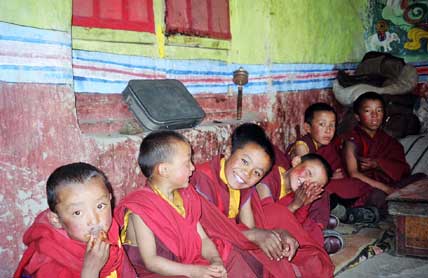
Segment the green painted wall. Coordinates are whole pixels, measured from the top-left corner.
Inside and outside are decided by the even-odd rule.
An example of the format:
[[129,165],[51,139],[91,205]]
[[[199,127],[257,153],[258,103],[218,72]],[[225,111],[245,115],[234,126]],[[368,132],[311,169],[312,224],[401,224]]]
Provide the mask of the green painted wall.
[[[174,59],[213,59],[236,63],[255,64],[286,63],[338,63],[359,61],[365,51],[364,40],[367,4],[367,0],[354,0],[350,1],[334,0],[230,0],[230,5],[232,41],[226,41],[182,36],[164,37],[164,0],[154,0],[154,11],[156,23],[156,34],[97,29],[72,28],[73,48],[79,49]],[[48,29],[63,30],[67,31],[71,29],[72,0],[15,0],[13,1],[0,1],[0,20],[2,21]]]
[[[163,34],[164,24],[160,19],[164,19],[164,7],[163,0],[155,0],[155,15],[158,35],[148,34],[146,38],[146,44],[131,44],[127,47],[120,46],[117,50],[108,43],[88,42],[86,34],[87,30],[80,28],[73,28],[74,47],[81,49],[99,50],[137,55],[157,55],[161,57],[180,59],[217,59],[235,63],[258,64],[281,63],[338,63],[352,61],[359,61],[365,51],[364,45],[365,19],[367,4],[365,0],[344,1],[340,0],[262,0],[253,1],[243,0],[230,0],[230,6],[232,41],[211,40],[181,36],[164,38]],[[141,33],[128,32],[112,36],[111,40],[120,40],[140,42]],[[92,38],[102,37],[106,31],[99,30],[94,32]],[[85,36],[85,43],[79,40]]]
[[0,0],[0,21],[22,25],[35,27],[44,29],[66,31],[70,31],[71,27],[72,4],[72,0]]
[[231,60],[239,62],[270,63],[337,63],[349,61],[359,61],[364,51],[364,17],[367,5],[365,0],[342,1],[344,0],[260,0],[251,4],[244,0],[231,0],[231,9],[232,31],[233,36],[231,52]]

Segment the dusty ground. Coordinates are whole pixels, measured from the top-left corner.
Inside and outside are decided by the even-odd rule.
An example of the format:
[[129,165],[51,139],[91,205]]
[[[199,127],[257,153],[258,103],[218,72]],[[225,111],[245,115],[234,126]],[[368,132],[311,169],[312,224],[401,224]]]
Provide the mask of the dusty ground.
[[428,277],[428,259],[415,258],[411,257],[403,257],[393,256],[387,253],[384,253],[373,257],[359,264],[355,267],[347,270],[337,275],[336,278],[359,278],[361,277],[370,278],[424,278]]

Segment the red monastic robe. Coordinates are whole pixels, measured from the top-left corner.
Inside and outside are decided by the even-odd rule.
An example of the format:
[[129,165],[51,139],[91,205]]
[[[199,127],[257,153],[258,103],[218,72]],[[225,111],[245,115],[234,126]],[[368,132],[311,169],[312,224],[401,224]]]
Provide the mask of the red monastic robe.
[[[285,171],[285,169],[280,169],[278,165],[274,165],[272,169],[266,177],[260,182],[268,186],[271,192],[272,196],[262,199],[261,202],[262,206],[270,205],[272,202],[277,202],[287,208],[291,204],[294,199],[294,192],[286,192],[284,187],[285,185],[282,181],[281,175],[280,171]],[[309,216],[309,210],[312,205],[305,205],[300,208],[294,212],[294,216],[304,229],[320,246],[324,246],[324,239],[322,229],[322,225],[312,220]]]
[[[372,169],[361,172],[368,177],[386,184],[395,187],[399,181],[410,174],[410,167],[406,161],[403,146],[394,138],[385,133],[383,130],[378,130],[372,139],[364,130],[363,130],[358,126],[356,126],[349,135],[345,135],[345,139],[355,144],[357,157],[371,158],[377,160],[380,169]],[[376,190],[372,187],[369,186],[364,188],[364,193],[357,203],[363,205],[371,196]],[[375,205],[382,205],[385,201],[383,196],[382,200],[377,200]]]
[[[297,221],[292,213],[285,207],[276,203],[272,203],[263,207],[257,194],[253,194],[253,189],[245,190],[241,195],[241,205],[251,199],[253,211],[257,227],[267,229],[282,229],[287,231],[296,238],[300,246],[294,258],[290,262],[285,259],[278,261],[272,261],[254,244],[247,239],[241,231],[247,229],[244,225],[237,225],[237,219],[228,219],[228,221],[224,221],[229,214],[228,210],[229,206],[229,197],[227,185],[222,182],[219,175],[220,171],[220,157],[216,157],[212,161],[196,166],[196,170],[193,175],[191,183],[195,185],[197,191],[209,201],[202,201],[203,209],[203,215],[200,222],[209,227],[209,234],[221,237],[225,237],[236,246],[242,250],[246,250],[258,260],[263,265],[264,271],[264,277],[296,277],[296,272],[303,277],[333,277],[334,267],[329,257],[323,248],[312,239],[308,235]],[[217,209],[206,209],[210,207],[217,207]]]
[[[14,275],[15,278],[19,278],[23,275],[31,275],[31,277],[52,277],[52,276],[64,278],[77,278],[81,276],[86,248],[86,244],[75,240],[71,239],[64,230],[55,228],[50,224],[47,216],[48,210],[45,210],[37,216],[34,222],[24,234],[23,241],[28,247],[24,253],[22,258]],[[107,278],[108,277],[135,277],[136,275],[129,262],[119,240],[119,227],[114,219],[108,234],[108,239],[111,243],[109,256],[108,260],[102,269],[99,277]]]
[[[185,264],[190,264],[209,265],[209,261],[202,257],[202,242],[197,230],[197,224],[200,220],[202,212],[201,199],[200,195],[190,186],[184,189],[179,189],[180,196],[183,200],[185,215],[184,217],[164,199],[152,190],[148,185],[133,192],[124,198],[118,205],[115,210],[115,216],[121,227],[124,225],[125,213],[129,210],[138,215],[151,230],[156,237],[157,251],[158,255],[163,256],[169,259]],[[241,257],[232,249],[232,245],[225,240],[211,237],[225,264],[229,277],[257,277],[251,273],[251,269]],[[140,277],[159,277],[159,275],[151,272],[146,269],[136,246],[130,246],[130,259]],[[242,276],[244,272],[247,276]]]
[[397,140],[386,133],[382,130],[378,130],[373,138],[372,138],[363,130],[357,125],[347,139],[355,144],[356,148],[356,155],[360,157],[376,159],[379,165],[380,169],[373,169],[363,172],[367,176],[381,182],[388,184],[394,184],[404,177],[410,175],[410,167],[406,161],[403,147]]

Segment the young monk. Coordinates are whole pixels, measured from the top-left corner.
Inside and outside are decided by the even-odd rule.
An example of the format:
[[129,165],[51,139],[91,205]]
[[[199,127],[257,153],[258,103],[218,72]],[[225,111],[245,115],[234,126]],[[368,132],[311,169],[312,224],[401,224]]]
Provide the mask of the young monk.
[[309,153],[299,157],[300,163],[287,171],[276,164],[272,170],[256,187],[263,206],[276,202],[288,208],[296,217],[299,222],[314,240],[326,249],[327,253],[332,254],[340,250],[343,245],[343,240],[340,234],[332,230],[326,230],[323,235],[323,225],[316,222],[309,218],[309,209],[314,201],[320,198],[324,188],[332,174],[331,168],[327,161],[319,154]]
[[122,227],[122,239],[131,261],[140,277],[178,276],[183,277],[205,277],[210,278],[225,277],[256,277],[245,261],[234,251],[229,243],[218,239],[212,240],[208,237],[204,228],[200,223],[201,213],[201,196],[189,184],[189,179],[194,169],[191,159],[191,148],[187,140],[181,135],[173,131],[157,131],[146,136],[141,143],[138,161],[141,169],[147,180],[147,184],[127,196],[120,202],[115,211],[115,215]]
[[28,247],[23,256],[14,275],[15,278],[26,277],[80,277],[84,278],[91,277],[135,277],[135,273],[128,261],[119,241],[119,227],[112,217],[111,198],[112,200],[111,186],[103,172],[91,165],[84,163],[74,163],[59,167],[49,177],[47,183],[47,196],[49,208],[38,215],[31,227],[27,230],[24,236],[24,242]]
[[[397,140],[384,132],[381,128],[384,117],[384,109],[385,105],[382,96],[374,92],[367,92],[358,97],[353,104],[354,114],[358,124],[345,138],[344,154],[345,154],[347,170],[351,176],[360,180],[368,185],[356,202],[358,205],[367,206],[373,206],[379,209],[382,216],[386,214],[386,204],[385,197],[400,187],[402,187],[412,181],[413,177],[405,181],[403,179],[409,176],[410,168],[406,161],[403,147]],[[361,208],[361,213],[355,213],[363,217],[368,208]]]
[[[321,224],[324,229],[330,229],[335,227],[329,223],[333,222],[330,216],[330,195],[337,195],[340,199],[352,201],[362,196],[369,187],[367,184],[358,179],[347,176],[346,166],[343,162],[340,152],[340,144],[336,143],[335,136],[337,117],[336,113],[333,107],[325,103],[314,103],[305,110],[304,119],[304,128],[306,135],[300,138],[293,144],[288,147],[286,152],[289,160],[294,160],[299,159],[299,157],[308,153],[317,153],[327,160],[333,171],[333,176],[326,187],[326,191],[321,198],[313,203],[309,210],[309,217],[314,221]],[[375,220],[376,216],[373,214],[371,219]],[[340,240],[340,235],[336,233],[336,237]],[[333,235],[330,231],[328,234]]]
[[[252,253],[263,266],[264,273],[270,277],[332,277],[333,267],[329,257],[322,248],[314,242],[302,228],[293,215],[286,207],[274,204],[262,208],[260,200],[254,190],[256,185],[269,171],[274,161],[274,151],[272,145],[261,127],[255,124],[246,123],[236,128],[232,134],[231,151],[230,155],[223,157],[219,156],[206,163],[196,166],[196,170],[192,177],[191,183],[195,185],[197,191],[209,201],[216,206],[219,211],[238,227],[241,233],[229,233],[228,235],[233,244],[242,246],[241,241],[250,241],[265,254]],[[300,247],[296,253],[297,241]],[[243,235],[245,240],[236,238]]]

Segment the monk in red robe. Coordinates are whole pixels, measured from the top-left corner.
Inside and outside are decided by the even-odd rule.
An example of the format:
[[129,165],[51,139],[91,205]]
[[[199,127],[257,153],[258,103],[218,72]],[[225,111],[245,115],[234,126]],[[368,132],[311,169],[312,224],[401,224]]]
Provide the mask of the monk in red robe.
[[[233,244],[251,252],[263,266],[265,277],[332,277],[334,268],[327,254],[302,228],[293,215],[286,207],[273,203],[268,206],[262,206],[254,187],[269,171],[274,159],[274,150],[263,130],[255,124],[244,124],[235,129],[232,135],[232,150],[229,157],[216,157],[211,161],[197,166],[190,182],[195,185],[197,191],[235,224],[235,228],[221,227],[222,232],[214,233],[220,237],[226,233],[229,239]],[[259,248],[254,250],[247,246],[248,241]],[[296,239],[300,247],[296,253]],[[216,227],[211,227],[210,231],[215,231]],[[231,231],[240,229],[241,233]],[[212,212],[213,211],[208,210],[202,214]]]
[[135,272],[129,262],[119,240],[119,226],[112,218],[110,185],[105,175],[99,170],[91,165],[84,163],[73,163],[58,168],[52,173],[47,182],[48,202],[50,209],[44,211],[38,215],[34,222],[24,235],[24,243],[28,246],[22,258],[14,275],[15,278],[26,277],[63,277],[67,278],[110,277],[135,277]]
[[354,114],[359,124],[345,138],[346,141],[344,149],[347,169],[351,177],[357,178],[368,185],[361,196],[356,202],[357,205],[370,206],[376,207],[380,209],[381,215],[386,213],[386,196],[399,188],[404,186],[410,182],[422,177],[418,175],[408,177],[410,173],[410,168],[405,158],[404,150],[401,144],[394,138],[385,133],[381,128],[384,117],[384,102],[382,96],[373,92],[368,92],[358,97],[353,105]]
[[[314,221],[308,217],[309,213],[309,209],[314,201],[321,197],[324,185],[327,183],[332,171],[328,162],[319,155],[310,153],[301,157],[301,162],[297,165],[287,171],[280,166],[275,165],[271,172],[256,186],[257,192],[262,201],[262,205],[266,205],[273,202],[277,202],[288,208],[295,216],[298,221],[309,234],[320,246],[324,246],[324,238],[322,230],[322,225]],[[326,250],[333,253],[339,250]]]
[[150,134],[143,139],[138,160],[143,173],[147,178],[147,184],[127,196],[120,202],[115,211],[115,216],[122,228],[122,240],[133,265],[140,277],[157,277],[162,276],[185,277],[240,277],[258,277],[254,270],[234,248],[228,241],[218,237],[212,238],[208,236],[204,226],[200,224],[202,212],[201,197],[188,182],[194,168],[191,159],[191,149],[189,144],[183,136],[173,131],[158,131]]
[[[154,234],[156,245],[156,252],[164,258],[185,264],[209,266],[210,262],[202,256],[202,241],[197,231],[197,226],[201,217],[202,212],[201,197],[191,186],[178,191],[183,201],[183,211],[185,211],[184,217],[172,206],[164,199],[152,189],[150,185],[146,185],[130,194],[120,202],[116,210],[116,216],[118,220],[122,220],[120,224],[123,228],[122,233],[124,237],[124,245],[129,257],[138,273],[139,277],[159,277],[159,275],[148,270],[143,261],[137,247],[133,246],[126,234],[129,230],[128,226],[131,213],[139,216]],[[225,263],[225,267],[229,277],[257,277],[257,274],[247,262],[235,251],[230,243],[220,238],[212,238],[213,242],[216,246],[220,257]]]
[[288,147],[286,151],[289,160],[298,160],[303,155],[310,153],[315,153],[320,155],[326,159],[333,171],[333,175],[326,187],[326,192],[323,193],[320,199],[312,203],[309,210],[309,217],[315,222],[320,224],[324,230],[329,227],[330,219],[330,195],[334,194],[343,199],[356,199],[364,195],[369,186],[365,183],[358,179],[350,177],[346,174],[346,169],[339,151],[340,147],[339,140],[334,138],[337,118],[334,108],[325,103],[314,103],[305,110],[304,123],[304,129],[307,134],[299,139]]

